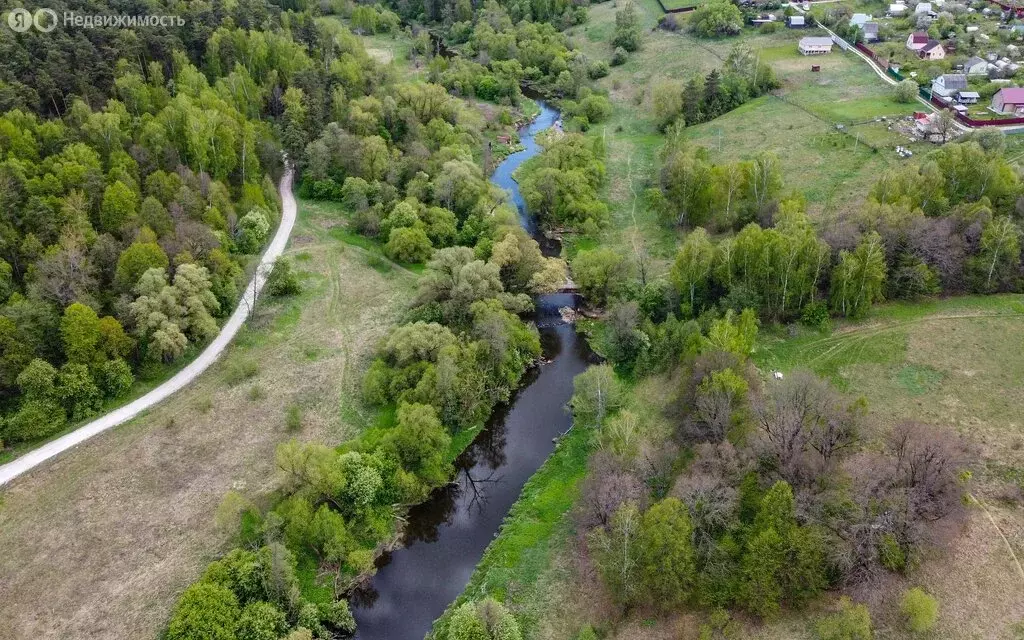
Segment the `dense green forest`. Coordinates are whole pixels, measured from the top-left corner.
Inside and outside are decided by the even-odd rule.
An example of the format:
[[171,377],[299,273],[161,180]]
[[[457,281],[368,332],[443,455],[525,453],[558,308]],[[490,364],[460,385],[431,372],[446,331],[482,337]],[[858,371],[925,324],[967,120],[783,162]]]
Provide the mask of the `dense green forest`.
[[[7,443],[34,440],[62,430],[66,422],[84,419],[131,390],[134,376],[160,377],[160,364],[176,362],[217,333],[217,321],[232,312],[247,278],[244,270],[266,240],[279,215],[275,179],[281,172],[279,133],[304,97],[302,86],[319,84],[312,62],[287,29],[250,32],[237,24],[293,24],[270,6],[247,5],[214,11],[195,6],[187,21],[199,32],[84,30],[88,37],[63,31],[3,39],[4,62],[0,67],[0,94],[7,110],[0,118],[0,343],[4,344],[0,376],[0,409],[4,416],[0,437]],[[155,4],[147,10],[168,13],[178,8]]]

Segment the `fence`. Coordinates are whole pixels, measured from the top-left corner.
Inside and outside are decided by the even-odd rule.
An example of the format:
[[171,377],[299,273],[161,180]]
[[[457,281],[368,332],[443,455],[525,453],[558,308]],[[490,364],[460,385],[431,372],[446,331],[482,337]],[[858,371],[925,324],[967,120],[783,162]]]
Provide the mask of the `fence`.
[[1017,17],[1021,17],[1024,16],[1024,7],[1014,6],[1006,4],[997,0],[987,0],[990,2],[998,6],[1007,11],[1012,11],[1016,13]]
[[697,4],[687,7],[671,9],[666,8],[663,0],[657,0],[658,4],[664,13],[669,14],[673,14],[684,13],[692,11],[697,8]]
[[[957,112],[953,112],[957,120],[969,127],[985,127],[1024,124],[1024,117],[999,118],[992,120],[978,120]],[[880,64],[885,63],[886,73],[897,80],[902,81],[904,76],[891,68],[886,61],[882,60],[868,47],[860,43],[855,43],[855,48]],[[925,100],[940,109],[948,109],[949,105],[935,98],[927,87],[919,87],[919,95]],[[995,0],[988,0],[1006,9],[1011,8]],[[1024,8],[1015,8],[1019,13],[1024,14]]]

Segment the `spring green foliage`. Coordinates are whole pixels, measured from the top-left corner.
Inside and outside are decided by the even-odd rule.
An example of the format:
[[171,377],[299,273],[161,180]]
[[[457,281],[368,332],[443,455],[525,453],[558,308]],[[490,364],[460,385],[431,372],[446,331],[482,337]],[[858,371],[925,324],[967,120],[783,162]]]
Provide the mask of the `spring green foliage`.
[[457,608],[447,621],[445,628],[439,636],[440,640],[522,640],[522,635],[515,619],[502,604],[489,598],[475,603],[467,602]]
[[587,298],[597,304],[603,304],[621,291],[627,281],[629,273],[629,264],[622,255],[610,248],[598,248],[579,252],[572,262],[572,272],[575,281]]
[[691,540],[692,528],[688,507],[676,498],[669,497],[653,505],[643,514],[638,539],[640,554],[638,561],[638,576],[644,596],[651,604],[666,610],[672,610],[684,604],[690,599],[695,580],[696,568],[695,556]]
[[599,138],[588,139],[578,134],[567,134],[539,140],[544,148],[540,154],[524,163],[517,173],[521,192],[529,210],[547,227],[566,227],[588,231],[596,230],[608,222],[608,207],[598,198],[597,190],[605,181],[604,151]]
[[873,633],[870,615],[866,606],[862,604],[854,604],[848,597],[842,597],[840,601],[840,610],[820,620],[815,627],[816,636],[820,640],[871,640]]
[[602,427],[606,418],[620,407],[623,401],[623,389],[612,367],[608,365],[593,365],[573,379],[574,392],[569,404],[572,410],[575,421],[584,426]]
[[611,43],[613,47],[621,47],[628,52],[634,52],[640,48],[642,33],[638,15],[635,7],[631,2],[627,2],[624,7],[616,12],[615,19],[615,33]]
[[833,311],[840,315],[856,317],[863,314],[873,303],[882,299],[887,269],[881,238],[876,234],[870,234],[861,241],[853,252],[841,252],[838,264],[833,272],[831,286]]
[[907,628],[914,633],[925,633],[933,628],[938,618],[939,604],[936,598],[928,594],[919,587],[914,587],[905,593],[900,604],[900,609],[904,617]]
[[[301,69],[316,72],[302,46],[280,27],[279,13],[258,3],[214,13],[207,7],[178,7],[205,30],[173,33],[140,32],[129,43],[110,30],[97,30],[89,40],[64,32],[43,40],[13,40],[0,72],[0,258],[0,338],[21,345],[5,352],[0,384],[0,410],[5,418],[20,414],[13,427],[0,429],[0,438],[9,443],[54,432],[61,419],[56,413],[42,425],[43,403],[60,401],[71,418],[83,417],[130,388],[133,375],[151,359],[170,361],[184,354],[189,341],[208,338],[237,302],[245,253],[258,253],[276,216],[276,192],[266,174],[279,168],[269,96],[271,89],[298,90],[290,86]],[[29,405],[14,379],[36,357],[59,370],[56,397]],[[154,302],[151,289],[138,294],[138,283],[151,269],[164,270],[177,289],[191,288],[175,301]],[[90,311],[104,327],[143,325],[125,349],[102,329],[97,349],[89,346],[96,334]],[[194,273],[204,270],[217,304],[210,303]],[[261,25],[267,31],[238,29],[236,24]],[[184,302],[194,309],[181,313],[172,308]]]
[[698,35],[704,37],[714,37],[736,35],[740,33],[743,25],[743,17],[739,10],[734,4],[720,0],[714,0],[701,5],[691,14],[690,23],[692,30]]

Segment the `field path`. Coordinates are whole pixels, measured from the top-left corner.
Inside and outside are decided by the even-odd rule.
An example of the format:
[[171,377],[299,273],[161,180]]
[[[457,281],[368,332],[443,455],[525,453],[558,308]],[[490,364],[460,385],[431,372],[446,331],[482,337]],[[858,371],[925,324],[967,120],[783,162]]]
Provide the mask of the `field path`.
[[282,176],[279,187],[282,204],[282,217],[274,237],[262,256],[253,276],[236,309],[215,338],[200,355],[170,379],[139,398],[77,429],[39,447],[0,467],[0,487],[50,459],[96,435],[134,418],[189,384],[219,358],[245,323],[265,283],[272,264],[284,251],[296,219],[297,207],[292,191],[293,172],[289,170]]

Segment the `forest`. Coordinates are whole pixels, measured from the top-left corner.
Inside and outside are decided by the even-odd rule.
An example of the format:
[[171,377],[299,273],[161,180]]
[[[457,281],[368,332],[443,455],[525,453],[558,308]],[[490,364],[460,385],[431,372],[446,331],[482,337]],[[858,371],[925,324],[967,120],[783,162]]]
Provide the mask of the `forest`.
[[[888,575],[905,576],[967,518],[967,497],[978,455],[971,441],[925,422],[902,420],[889,430],[869,409],[869,400],[844,393],[816,373],[799,370],[771,378],[753,362],[761,340],[784,325],[828,334],[833,324],[866,317],[882,301],[1024,291],[1021,246],[1024,187],[1001,134],[972,134],[928,152],[918,163],[880,175],[853,213],[824,219],[788,181],[780,157],[770,149],[723,162],[686,133],[783,87],[770,64],[741,43],[709,71],[649,87],[659,149],[635,199],[657,215],[657,229],[673,246],[667,256],[635,236],[627,251],[604,241],[618,232],[622,214],[609,204],[611,121],[621,106],[597,81],[639,57],[645,38],[633,3],[621,3],[603,58],[588,57],[576,44],[589,4],[564,0],[394,0],[386,6],[293,0],[196,3],[149,0],[146,11],[184,15],[186,29],[119,32],[114,29],[0,40],[0,397],[0,442],[8,446],[44,440],[114,405],[198,354],[233,310],[281,213],[275,182],[291,167],[302,199],[338,205],[336,223],[387,266],[416,274],[415,299],[375,345],[358,384],[371,426],[343,443],[293,440],[277,447],[274,494],[256,502],[231,491],[220,506],[235,527],[229,546],[181,593],[166,625],[166,639],[299,640],[348,636],[356,629],[346,598],[400,534],[405,513],[451,479],[454,459],[543,356],[533,297],[562,289],[570,275],[587,302],[580,329],[605,362],[576,377],[569,407],[588,450],[578,496],[568,516],[582,562],[613,605],[613,620],[700,611],[700,638],[734,637],[739,619],[767,621],[814,606],[827,592],[851,593]],[[546,233],[565,239],[563,257],[545,257],[504,193],[487,180],[497,158],[516,149],[517,129],[540,97],[559,106],[565,124],[537,139],[543,150],[515,174],[527,207]],[[519,609],[495,594],[456,603],[432,631],[437,640],[515,640],[530,636]],[[871,638],[868,608],[846,598],[815,627],[818,638]],[[739,34],[734,5],[712,1],[693,13],[689,28],[701,38]],[[409,58],[390,65],[367,52],[364,34],[408,37]],[[634,403],[634,389],[653,379],[670,381],[659,416],[645,416]],[[297,294],[300,276],[284,261],[271,274],[271,296]],[[96,12],[140,11],[135,4],[112,0],[83,7]],[[937,607],[923,591],[907,598],[912,612]],[[597,623],[578,630],[580,640],[607,636]],[[399,63],[424,70],[417,79],[399,72]]]

